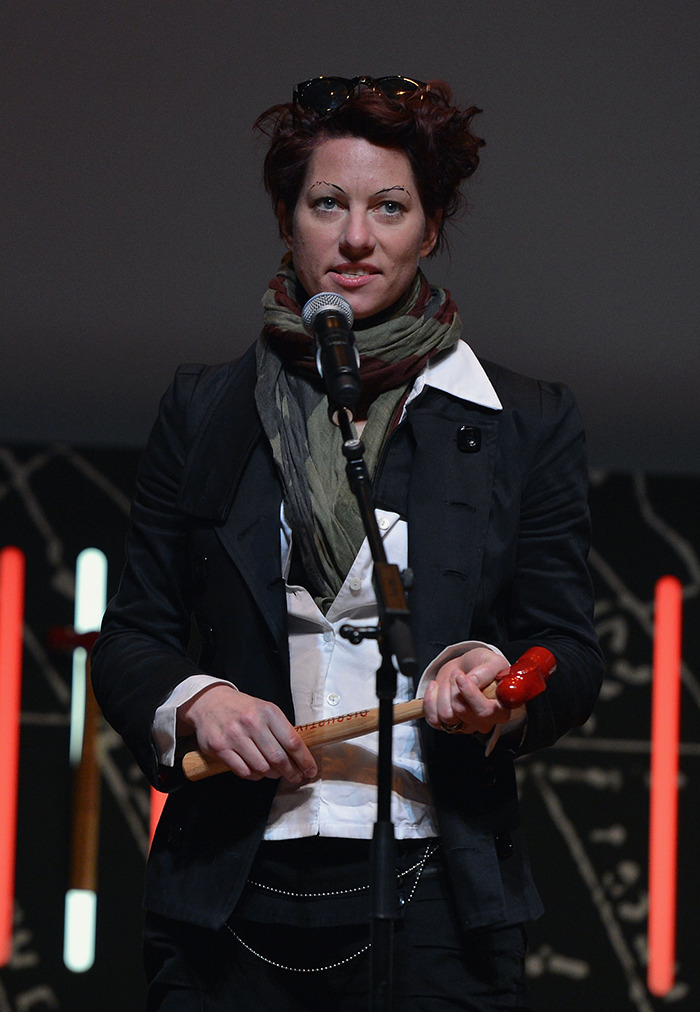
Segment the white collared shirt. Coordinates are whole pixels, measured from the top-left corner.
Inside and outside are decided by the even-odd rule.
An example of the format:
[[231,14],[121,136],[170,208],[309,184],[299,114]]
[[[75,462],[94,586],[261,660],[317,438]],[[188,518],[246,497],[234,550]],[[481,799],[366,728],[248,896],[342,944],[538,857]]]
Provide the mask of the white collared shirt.
[[[339,592],[325,616],[304,587],[286,585],[292,693],[297,724],[305,724],[376,706],[375,675],[381,659],[376,641],[368,638],[356,646],[339,635],[340,625],[376,625],[378,618],[372,579],[372,558],[366,538]],[[270,814],[264,838],[278,840],[315,835],[370,839],[376,817],[376,757],[377,737],[375,733],[315,750],[320,775],[314,782],[296,788],[281,780]],[[417,723],[411,722],[393,726],[393,763],[392,818],[397,839],[436,836],[437,829],[425,777]],[[461,341],[453,349],[430,360],[414,382],[406,407],[427,385],[497,411],[502,406],[480,363],[469,347]],[[160,760],[165,765],[174,765],[177,707],[207,686],[224,682],[203,674],[186,679],[156,712],[153,733]],[[407,563],[407,524],[394,513],[375,510],[388,561],[403,569]],[[420,687],[436,674],[444,659],[461,654],[476,643],[455,644],[429,665]],[[292,535],[281,514],[282,573],[288,573]],[[398,673],[396,702],[414,697],[411,681]]]
[[[339,634],[342,625],[372,626],[377,624],[377,607],[372,581],[373,563],[366,538],[339,592],[324,616],[305,587],[286,586],[294,714],[298,724],[306,724],[376,707],[375,676],[381,659],[376,639],[366,639],[355,645]],[[352,838],[370,838],[376,817],[376,771],[377,733],[314,749],[319,775],[314,781],[297,788],[281,781],[269,818],[264,838],[277,840],[315,835]],[[437,835],[421,755],[417,723],[409,722],[393,726],[393,768],[392,817],[397,838]],[[374,511],[388,561],[405,569],[407,553],[407,525],[394,513],[378,510]],[[412,680],[398,673],[396,701],[412,699],[414,694]],[[288,565],[292,533],[283,525],[283,563]]]

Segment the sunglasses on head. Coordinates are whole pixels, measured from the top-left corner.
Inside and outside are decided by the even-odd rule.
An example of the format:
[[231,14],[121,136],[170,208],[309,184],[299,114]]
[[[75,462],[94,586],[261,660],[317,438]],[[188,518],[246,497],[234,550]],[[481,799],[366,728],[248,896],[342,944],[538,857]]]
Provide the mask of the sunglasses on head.
[[363,76],[350,79],[338,77],[325,77],[321,76],[301,83],[296,86],[293,93],[293,103],[319,114],[330,113],[341,106],[362,88],[378,92],[390,99],[398,99],[426,87],[424,82],[399,76],[388,76],[375,79]]

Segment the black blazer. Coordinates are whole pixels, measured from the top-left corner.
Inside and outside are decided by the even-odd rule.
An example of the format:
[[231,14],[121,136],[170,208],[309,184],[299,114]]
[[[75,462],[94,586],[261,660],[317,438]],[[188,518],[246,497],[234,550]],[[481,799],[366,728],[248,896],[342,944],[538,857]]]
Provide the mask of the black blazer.
[[[200,671],[232,680],[243,691],[275,701],[293,723],[284,584],[280,569],[279,516],[283,489],[254,405],[255,366],[252,348],[237,364],[181,367],[164,399],[140,467],[120,591],[109,606],[92,659],[93,686],[106,717],[121,734],[152,784],[171,791],[153,843],[146,880],[146,906],[158,913],[215,929],[233,910],[263,833],[276,781],[245,782],[228,773],[194,784],[159,768],[150,732],[155,710],[181,680]],[[551,649],[559,665],[547,691],[528,704],[528,725],[518,755],[543,747],[588,718],[600,687],[603,665],[592,623],[592,592],[586,564],[589,537],[583,429],[572,397],[564,386],[536,382],[484,363],[504,407],[499,413],[426,387],[388,442],[374,481],[375,505],[401,513],[408,521],[409,564],[416,577],[408,601],[421,671],[445,645],[472,638],[498,645],[512,662],[535,643]],[[512,737],[505,735],[487,761],[476,738],[438,733],[422,722],[423,745],[445,856],[465,927],[517,922],[536,916],[541,910],[520,835]],[[196,623],[199,657],[189,658],[193,615]]]

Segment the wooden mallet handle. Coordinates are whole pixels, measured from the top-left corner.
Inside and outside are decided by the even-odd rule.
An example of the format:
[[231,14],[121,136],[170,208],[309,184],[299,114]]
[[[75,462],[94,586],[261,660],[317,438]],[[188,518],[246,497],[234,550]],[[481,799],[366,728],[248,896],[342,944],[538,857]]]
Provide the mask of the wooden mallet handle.
[[[556,668],[556,662],[552,654],[543,647],[532,647],[510,667],[508,674],[491,682],[483,691],[488,698],[497,698],[502,705],[509,709],[515,709],[545,690],[547,680]],[[351,739],[376,731],[379,724],[379,708],[373,708],[331,717],[295,727],[307,746],[311,748]],[[189,780],[196,781],[231,769],[221,760],[209,757],[195,750],[184,754],[182,761],[183,772]],[[393,709],[393,723],[397,724],[424,717],[424,699],[414,699],[396,704]]]

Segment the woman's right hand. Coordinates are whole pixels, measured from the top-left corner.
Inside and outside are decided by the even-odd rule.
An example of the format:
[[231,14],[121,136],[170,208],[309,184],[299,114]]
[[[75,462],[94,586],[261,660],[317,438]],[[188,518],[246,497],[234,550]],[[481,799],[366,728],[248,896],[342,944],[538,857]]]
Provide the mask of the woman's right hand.
[[314,758],[298,733],[278,706],[271,702],[243,693],[228,685],[217,684],[206,688],[178,708],[178,736],[194,734],[200,751],[207,755],[222,760],[239,778],[256,781],[266,777],[275,779],[282,778],[296,786],[313,779],[318,774]]

